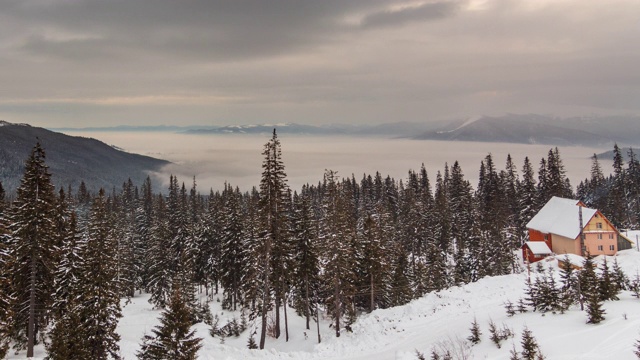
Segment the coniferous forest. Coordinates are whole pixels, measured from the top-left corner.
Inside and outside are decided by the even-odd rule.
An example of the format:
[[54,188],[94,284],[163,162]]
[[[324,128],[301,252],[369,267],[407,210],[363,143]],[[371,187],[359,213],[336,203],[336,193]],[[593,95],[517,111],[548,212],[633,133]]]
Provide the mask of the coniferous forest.
[[600,209],[618,227],[637,228],[640,221],[640,164],[631,150],[626,165],[619,148],[615,146],[612,174],[606,176],[594,154],[591,175],[574,189],[567,178],[558,148],[548,150],[548,156],[533,164],[527,157],[520,166],[508,156],[503,167],[489,154],[479,161],[479,182],[473,187],[456,161],[435,174],[428,174],[423,166],[418,171],[410,170],[405,179],[395,179],[376,173],[357,178],[326,170],[323,179],[298,189],[289,188],[281,146],[276,131],[264,146],[261,183],[252,189],[241,189],[225,183],[223,191],[200,191],[194,178],[185,183],[171,175],[168,189],[153,189],[149,178],[140,185],[127,180],[120,189],[105,189],[91,195],[82,184],[78,189],[54,189],[46,162],[45,150],[37,143],[26,160],[23,178],[15,195],[5,194],[0,187],[0,359],[13,348],[32,356],[34,345],[45,343],[48,359],[120,359],[116,326],[121,315],[121,301],[147,292],[154,307],[164,309],[160,325],[140,340],[139,359],[194,359],[201,344],[189,327],[208,318],[199,298],[222,294],[224,308],[243,311],[260,326],[254,346],[263,349],[266,336],[288,339],[287,313],[294,312],[306,318],[306,329],[313,329],[320,311],[331,318],[336,337],[349,330],[359,314],[404,304],[427,293],[493,276],[521,271],[515,252],[526,239],[526,223],[552,196],[578,197],[589,206]]

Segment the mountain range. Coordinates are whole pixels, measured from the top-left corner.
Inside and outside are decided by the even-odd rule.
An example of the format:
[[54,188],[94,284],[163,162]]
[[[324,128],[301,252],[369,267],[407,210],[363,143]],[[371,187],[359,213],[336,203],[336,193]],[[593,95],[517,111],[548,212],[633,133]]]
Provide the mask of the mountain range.
[[91,138],[72,136],[25,124],[16,124],[0,121],[0,181],[8,192],[12,192],[18,187],[23,174],[24,164],[36,142],[40,142],[46,153],[46,162],[52,175],[52,179],[57,188],[70,186],[76,191],[83,180],[89,191],[95,192],[100,188],[104,188],[108,191],[114,187],[120,188],[122,184],[130,178],[137,184],[141,183],[150,172],[157,171],[170,162],[150,157],[128,153]]
[[254,134],[269,135],[275,127],[279,134],[368,136],[406,138],[422,140],[498,142],[571,146],[577,145],[590,146],[609,146],[615,143],[622,145],[640,145],[640,116],[595,116],[562,118],[554,116],[534,114],[507,114],[500,116],[482,116],[444,121],[406,122],[396,122],[372,125],[366,124],[337,124],[315,125],[291,123],[214,126],[126,126],[74,129],[68,128],[54,129],[61,131],[129,131],[169,132],[204,135],[209,134]]
[[596,146],[617,144],[634,145],[640,144],[640,117],[634,116],[590,117],[578,117],[564,118],[542,115],[522,115],[511,114],[497,117],[484,116],[462,120],[454,121],[439,129],[427,131],[412,137],[413,139],[428,140],[470,141],[518,143],[557,145],[569,145]]

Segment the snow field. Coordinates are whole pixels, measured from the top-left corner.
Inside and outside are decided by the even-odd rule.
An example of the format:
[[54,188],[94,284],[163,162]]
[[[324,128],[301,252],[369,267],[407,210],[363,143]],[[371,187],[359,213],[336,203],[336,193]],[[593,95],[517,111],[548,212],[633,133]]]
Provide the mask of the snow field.
[[[257,321],[237,338],[214,338],[209,335],[209,326],[202,323],[195,325],[196,335],[203,338],[199,359],[233,360],[238,359],[327,359],[366,360],[381,359],[416,360],[416,349],[429,358],[432,348],[448,342],[448,347],[460,345],[470,334],[471,322],[476,318],[482,332],[481,342],[468,350],[468,359],[509,359],[509,352],[513,345],[519,352],[522,331],[526,326],[531,330],[547,360],[635,359],[634,344],[640,337],[640,300],[635,298],[627,291],[620,294],[620,301],[604,302],[605,320],[597,325],[586,324],[587,314],[576,305],[564,314],[529,312],[508,317],[504,308],[505,301],[510,300],[515,304],[524,294],[527,271],[517,274],[487,278],[474,283],[429,294],[406,305],[388,309],[381,309],[359,316],[350,333],[342,330],[341,337],[337,338],[328,318],[321,318],[320,326],[322,343],[317,345],[316,323],[312,321],[310,330],[305,330],[305,319],[296,315],[292,309],[288,309],[290,340],[285,342],[283,333],[280,339],[267,338],[265,350],[250,350],[246,347],[250,332],[259,326]],[[160,310],[154,310],[148,302],[148,294],[135,296],[128,305],[123,301],[123,316],[117,330],[121,337],[121,352],[124,359],[135,359],[135,352],[139,349],[141,337],[159,323]],[[631,279],[640,273],[640,253],[633,249],[620,252],[617,258],[620,266]],[[503,342],[499,350],[489,339],[488,323],[491,319],[500,329],[503,325],[513,330],[515,336]],[[222,310],[219,301],[210,302],[211,313],[220,317],[220,326],[234,317],[239,321],[241,313]],[[558,271],[557,262],[553,259],[544,261],[544,265]],[[45,357],[44,347],[38,346],[35,359],[41,359]],[[25,352],[15,355],[12,351],[7,359],[23,359]],[[597,257],[595,263],[600,264],[603,257]],[[608,257],[609,266],[613,265],[613,259]],[[222,299],[222,293],[213,297]],[[254,338],[259,342],[259,332]]]

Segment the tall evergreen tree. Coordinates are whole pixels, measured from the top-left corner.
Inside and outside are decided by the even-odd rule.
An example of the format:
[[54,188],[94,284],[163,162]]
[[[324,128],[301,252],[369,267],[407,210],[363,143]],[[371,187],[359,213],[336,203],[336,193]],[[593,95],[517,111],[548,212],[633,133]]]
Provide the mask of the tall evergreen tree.
[[78,299],[82,324],[82,334],[86,340],[86,347],[91,359],[120,359],[119,350],[119,344],[120,336],[115,332],[121,314],[120,301],[118,291],[117,267],[113,266],[116,262],[117,244],[110,221],[107,202],[103,190],[101,189],[92,206],[87,238],[87,243],[82,255],[82,279],[79,286],[81,294]]
[[520,245],[522,245],[528,238],[528,233],[526,225],[538,211],[540,207],[536,202],[537,194],[536,186],[533,169],[528,157],[525,157],[521,171],[522,175],[522,179],[519,183],[518,190],[518,194],[519,222]]
[[172,275],[172,260],[168,250],[171,241],[165,201],[162,196],[158,196],[153,206],[153,221],[151,225],[151,234],[149,248],[144,261],[150,266],[147,272],[147,287],[151,295],[148,301],[156,307],[162,308],[167,304],[170,294]]
[[[8,350],[11,332],[10,331],[12,323],[12,306],[10,279],[10,274],[5,270],[0,271],[0,358],[4,358]],[[0,269],[9,269],[11,268],[8,245],[9,243],[9,236],[5,217],[4,216],[4,194],[0,194]]]
[[448,194],[452,226],[451,232],[455,247],[454,254],[455,263],[454,278],[454,283],[459,284],[468,283],[477,278],[478,269],[477,255],[478,257],[478,243],[474,241],[472,236],[475,219],[474,213],[475,209],[475,204],[473,198],[472,188],[469,182],[465,180],[459,163],[456,161],[451,169],[451,176]]
[[590,179],[587,184],[587,198],[582,199],[586,205],[608,213],[607,208],[608,189],[605,178],[600,165],[596,154],[593,154],[592,158],[591,175]]
[[139,270],[140,287],[148,292],[149,289],[149,271],[151,264],[147,262],[151,251],[152,240],[153,210],[153,190],[151,181],[148,175],[140,188],[140,195],[137,199],[135,213],[135,221],[136,227],[134,244],[140,265]]
[[434,195],[434,208],[437,209],[434,216],[434,232],[433,236],[426,239],[425,262],[430,274],[430,280],[427,286],[428,291],[435,291],[443,289],[446,285],[447,277],[447,270],[446,255],[451,247],[451,241],[452,221],[449,203],[448,189],[449,183],[449,176],[447,164],[445,167],[444,177],[440,172],[437,172]]
[[295,304],[296,309],[299,314],[304,316],[306,320],[306,329],[310,330],[310,319],[315,310],[315,304],[313,304],[313,294],[317,292],[319,287],[319,253],[317,241],[317,225],[311,202],[312,200],[307,186],[303,186],[302,192],[299,196],[294,193],[294,217],[293,222],[294,238],[296,243],[295,260],[295,287],[297,294]]
[[618,286],[618,284],[615,280],[614,276],[608,266],[607,258],[605,256],[601,269],[598,284],[598,290],[599,296],[602,301],[613,300],[619,300],[618,295],[621,289]]
[[234,191],[233,186],[225,184],[225,189],[222,194],[223,207],[222,214],[223,218],[221,226],[222,230],[221,237],[222,238],[220,264],[220,278],[225,294],[223,305],[224,308],[236,310],[238,305],[241,301],[241,282],[245,272],[246,262],[246,258],[243,229],[244,225],[242,221],[241,195],[238,190]]
[[481,172],[477,192],[477,199],[479,207],[481,238],[483,246],[481,257],[481,267],[485,275],[493,276],[506,274],[513,270],[515,260],[513,255],[514,245],[510,244],[505,234],[505,230],[508,218],[507,210],[502,202],[503,196],[503,190],[491,154],[488,154],[485,158],[481,165]]
[[607,198],[606,211],[609,220],[618,228],[630,226],[630,220],[628,214],[628,207],[626,183],[623,157],[620,149],[617,144],[614,144],[613,175],[610,192]]
[[573,194],[572,188],[568,180],[564,166],[560,156],[559,149],[557,147],[549,150],[547,161],[546,182],[546,193],[547,201],[553,196],[568,198],[572,198]]
[[323,185],[325,190],[320,229],[320,240],[322,244],[324,256],[321,260],[322,275],[323,279],[326,305],[333,321],[336,337],[341,335],[341,321],[346,312],[350,318],[353,314],[352,298],[356,290],[353,288],[354,276],[352,265],[353,257],[353,249],[350,245],[353,241],[354,232],[353,225],[349,220],[349,211],[348,194],[343,183],[338,182],[335,171],[326,170]]
[[13,259],[9,272],[11,276],[14,322],[12,338],[17,349],[27,348],[27,357],[33,357],[33,350],[38,333],[46,328],[47,311],[51,308],[53,287],[53,272],[57,255],[55,225],[55,196],[50,174],[45,163],[45,152],[37,142],[25,164],[25,170],[10,217],[10,228],[11,235],[10,252]]
[[[281,305],[283,298],[282,285],[285,277],[284,268],[284,262],[277,263],[274,259],[282,256],[289,234],[289,229],[287,221],[288,188],[280,142],[274,129],[272,138],[265,145],[262,155],[264,156],[262,177],[260,184],[260,195],[259,212],[261,220],[261,231],[260,235],[262,243],[256,250],[259,257],[256,263],[259,274],[255,280],[260,283],[262,299],[260,312],[262,320],[260,342],[260,349],[264,348],[266,333],[267,313],[272,302],[272,293],[276,298],[276,305]],[[276,337],[280,335],[279,310],[277,307],[275,329]]]
[[628,162],[625,174],[625,186],[628,203],[628,213],[627,215],[630,228],[637,229],[640,222],[640,164],[633,149],[629,149],[628,154]]
[[61,251],[61,259],[55,273],[54,290],[53,318],[54,324],[50,335],[51,341],[47,346],[48,359],[54,360],[75,359],[81,360],[90,357],[84,332],[81,330],[83,326],[80,315],[82,310],[78,299],[83,295],[80,291],[83,279],[82,268],[82,253],[86,251],[83,240],[77,228],[77,222],[75,212],[71,212]]

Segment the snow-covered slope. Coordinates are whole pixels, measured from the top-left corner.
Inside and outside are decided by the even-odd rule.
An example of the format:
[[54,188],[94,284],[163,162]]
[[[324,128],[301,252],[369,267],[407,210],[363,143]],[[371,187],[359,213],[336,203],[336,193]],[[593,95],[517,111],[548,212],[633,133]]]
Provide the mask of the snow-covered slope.
[[[481,343],[466,350],[469,359],[509,359],[509,351],[514,346],[519,352],[522,332],[525,326],[532,331],[547,359],[635,359],[634,344],[640,337],[640,301],[627,292],[621,293],[619,301],[605,302],[606,320],[597,325],[586,324],[587,314],[575,307],[563,314],[529,312],[508,317],[504,308],[505,301],[510,300],[515,303],[524,293],[527,271],[518,274],[483,279],[475,283],[427,295],[404,306],[376,311],[359,316],[352,333],[344,332],[337,339],[327,319],[321,321],[322,343],[318,345],[314,322],[311,330],[304,330],[304,320],[289,310],[290,340],[268,338],[265,350],[249,350],[246,346],[250,330],[245,331],[239,338],[211,338],[206,324],[196,324],[197,335],[203,338],[203,347],[198,354],[201,359],[416,359],[416,349],[429,358],[432,348],[448,344],[458,346],[469,336],[471,323],[476,318],[482,332]],[[145,294],[134,298],[130,304],[124,306],[124,315],[117,329],[122,337],[120,344],[124,359],[134,359],[142,336],[158,324],[159,311],[152,310]],[[621,252],[617,261],[629,277],[633,278],[640,270],[640,254],[635,249]],[[488,323],[491,319],[500,327],[505,326],[513,330],[516,336],[504,342],[499,350],[489,339]],[[220,317],[222,323],[234,317],[240,319],[240,314],[222,310],[215,300],[211,305],[212,312]],[[545,266],[557,270],[557,261],[544,261]],[[17,356],[12,354],[9,359],[24,358],[24,352]],[[35,356],[44,356],[43,349],[39,348]]]

